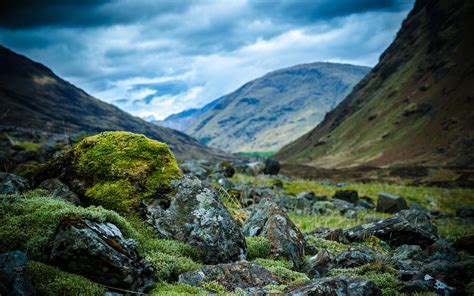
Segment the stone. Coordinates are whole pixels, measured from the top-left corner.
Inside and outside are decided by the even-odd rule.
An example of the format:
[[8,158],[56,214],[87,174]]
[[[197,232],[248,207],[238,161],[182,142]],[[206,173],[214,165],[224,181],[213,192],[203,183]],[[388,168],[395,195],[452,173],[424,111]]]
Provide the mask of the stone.
[[349,241],[362,241],[367,237],[373,235],[386,242],[392,247],[397,247],[405,244],[412,245],[419,245],[424,248],[432,244],[439,239],[436,226],[432,224],[429,217],[426,213],[410,210],[404,210],[389,218],[382,219],[372,222],[351,228],[345,231],[345,234]]
[[38,187],[39,189],[43,189],[48,191],[53,195],[71,203],[77,205],[82,205],[82,204],[79,198],[74,192],[70,191],[68,186],[63,183],[58,179],[50,179],[43,181]]
[[306,242],[302,233],[290,219],[287,214],[274,203],[268,199],[264,199],[259,203],[246,221],[243,226],[243,232],[245,236],[262,236],[267,238],[271,244],[271,251],[272,255],[290,260],[294,269],[298,270],[302,267]]
[[474,218],[474,207],[462,207],[458,209],[457,208],[456,215],[457,217],[464,218]]
[[36,295],[36,290],[27,271],[27,265],[28,259],[25,253],[18,251],[11,252],[0,254],[0,295],[23,296],[32,296]]
[[329,228],[319,227],[308,233],[316,238],[318,238],[326,240],[334,241],[345,244],[348,244],[349,242],[347,238],[344,233],[344,230],[339,228]]
[[429,275],[425,275],[422,279],[418,279],[409,281],[404,283],[399,287],[397,288],[397,292],[411,295],[414,294],[430,292],[435,292],[439,295],[451,295],[456,293],[456,289],[447,285],[447,284],[439,280],[435,279]]
[[354,204],[359,200],[358,196],[358,192],[354,190],[337,190],[333,198],[343,200]]
[[332,267],[332,260],[330,255],[328,251],[322,248],[318,253],[307,260],[304,265],[303,270],[308,276],[310,279],[317,278],[321,277],[326,275],[327,271]]
[[178,240],[196,247],[201,251],[203,262],[209,264],[225,263],[246,259],[246,244],[238,223],[234,219],[220,200],[219,194],[209,186],[205,186],[200,180],[194,177],[185,177],[181,180],[172,182],[175,194],[169,207],[165,210],[156,204],[143,205],[142,210],[146,222],[154,228],[162,238]]
[[26,179],[16,175],[7,173],[0,172],[0,194],[19,194],[24,192],[30,189],[29,183]]
[[282,282],[282,281],[265,268],[253,262],[239,261],[240,262],[212,265],[205,265],[197,270],[184,273],[179,276],[179,282],[201,288],[206,289],[206,283],[217,283],[224,287],[226,291],[233,292],[237,289],[242,289],[261,288],[267,285],[278,284]]
[[64,270],[81,275],[101,284],[124,289],[140,292],[148,291],[152,283],[154,271],[152,265],[137,253],[138,243],[131,239],[126,239],[118,227],[111,223],[100,223],[85,219],[72,219],[64,218],[59,225],[54,236],[50,242],[49,261]]
[[253,163],[248,163],[240,167],[236,168],[237,172],[240,172],[249,175],[256,176],[263,173],[263,172],[265,168],[265,164],[262,162],[251,162]]
[[252,204],[256,204],[260,202],[260,200],[267,198],[270,199],[274,199],[276,196],[275,192],[270,188],[266,187],[256,187],[245,185],[240,186],[241,192],[241,200],[244,204],[248,205]]
[[184,162],[179,165],[180,168],[184,174],[189,175],[196,177],[201,180],[202,180],[206,179],[209,175],[210,174],[210,170],[205,167],[198,162],[194,161],[186,161],[188,162]]
[[425,258],[423,251],[420,246],[416,245],[402,245],[393,251],[389,257],[391,262],[401,270],[412,270],[420,268]]
[[425,248],[424,252],[427,257],[428,257],[427,261],[432,261],[441,260],[450,261],[455,262],[453,261],[458,261],[461,259],[455,248],[445,240],[438,240],[431,245]]
[[467,235],[459,238],[454,242],[453,247],[459,251],[462,251],[470,253],[472,256],[474,253],[474,234],[470,234],[472,235]]
[[362,296],[381,296],[382,292],[378,286],[371,281],[356,277],[349,277],[342,275],[341,276],[329,277],[314,279],[304,283],[288,287],[284,291],[284,295],[306,295],[310,296],[329,295],[339,295]]
[[439,279],[443,281],[449,285],[454,287],[458,286],[462,286],[471,282],[474,278],[474,259],[466,259],[461,261],[453,262],[445,261],[441,260],[429,262],[424,264],[420,271],[431,276],[434,278]]
[[265,161],[265,166],[264,171],[263,169],[264,174],[271,175],[277,175],[279,172],[281,167],[279,161],[275,160],[276,159],[267,158]]
[[380,192],[379,194],[378,192],[378,197],[376,210],[377,212],[390,213],[394,213],[398,212],[402,210],[408,209],[408,206],[404,198],[398,195],[393,194],[385,192]]
[[377,252],[369,247],[365,246],[357,246],[355,247],[351,247],[349,250],[342,252],[336,256],[334,261],[336,266],[340,268],[352,268],[371,263],[372,263],[383,256]]
[[233,177],[236,171],[234,167],[231,163],[227,162],[221,162],[218,166],[218,171],[223,173],[226,178],[229,178]]

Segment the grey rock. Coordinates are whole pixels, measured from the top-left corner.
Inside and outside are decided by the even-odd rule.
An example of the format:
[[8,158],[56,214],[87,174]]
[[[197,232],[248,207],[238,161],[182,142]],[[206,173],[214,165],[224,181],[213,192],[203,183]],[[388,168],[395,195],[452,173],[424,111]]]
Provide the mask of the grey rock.
[[443,281],[449,285],[454,287],[459,286],[470,283],[474,278],[474,259],[465,259],[465,260],[454,262],[445,261],[441,260],[429,262],[423,265],[420,271],[433,277],[439,279],[443,279]]
[[271,244],[271,251],[274,256],[285,258],[291,261],[294,269],[299,269],[302,267],[306,242],[304,237],[300,230],[295,226],[286,213],[282,210],[274,203],[268,199],[264,199],[257,205],[251,215],[245,222],[243,226],[243,232],[245,236],[262,236],[267,238]]
[[461,218],[474,218],[474,207],[464,207],[457,209],[456,214],[456,216],[457,216]]
[[426,213],[410,210],[404,210],[389,218],[379,220],[351,228],[345,231],[345,233],[349,241],[360,241],[369,236],[373,235],[388,243],[392,247],[397,247],[405,244],[414,245],[418,245],[425,247],[433,243],[439,239],[436,226],[432,224],[429,217]]
[[234,166],[229,162],[221,162],[217,167],[217,172],[221,172],[226,178],[230,178],[233,177],[236,171]]
[[345,235],[344,230],[339,228],[329,228],[319,227],[308,233],[316,238],[318,238],[326,240],[334,241],[345,244],[346,244],[350,243]]
[[354,204],[359,200],[358,196],[358,192],[354,190],[337,190],[333,198],[343,200]]
[[397,289],[398,292],[408,294],[413,294],[427,292],[435,292],[439,295],[456,295],[456,289],[437,279],[435,279],[429,275],[425,275],[422,279],[418,279],[409,281],[404,283],[399,287]]
[[29,184],[27,180],[19,176],[12,174],[0,172],[0,194],[19,194],[24,192],[30,189],[30,188]]
[[80,274],[98,283],[119,288],[140,292],[146,291],[151,287],[154,270],[150,263],[140,256],[135,249],[139,246],[134,240],[125,238],[119,228],[111,223],[99,223],[85,219],[63,219],[50,243],[50,249],[49,258],[51,263],[63,269],[73,273]]
[[279,172],[281,167],[279,161],[275,160],[276,159],[267,158],[265,161],[265,167],[263,173],[269,175],[277,175]]
[[402,210],[408,209],[408,206],[404,198],[398,195],[393,194],[385,192],[381,192],[379,193],[378,194],[378,198],[376,210],[377,212],[390,213],[394,213],[398,212]]
[[427,257],[428,257],[427,261],[431,262],[432,261],[440,260],[451,261],[457,261],[461,260],[461,258],[454,247],[451,244],[444,240],[438,240],[431,245],[425,248],[424,252]]
[[423,251],[420,246],[416,245],[402,245],[393,251],[390,256],[390,261],[401,270],[415,270],[420,268],[425,258]]
[[0,254],[0,295],[13,296],[32,296],[36,295],[36,291],[31,279],[27,271],[27,264],[28,260],[25,253],[18,251]]
[[470,234],[472,235],[467,235],[459,238],[454,242],[453,246],[456,250],[460,251],[464,251],[470,253],[471,255],[474,254],[474,234]]
[[267,285],[281,283],[281,280],[275,276],[269,271],[256,263],[243,261],[233,263],[212,265],[206,265],[197,270],[181,274],[178,281],[196,287],[205,288],[205,283],[216,282],[224,287],[229,292],[233,292],[238,289],[242,289],[247,292],[251,292],[254,289],[262,288]]
[[175,194],[168,209],[162,209],[158,204],[144,205],[143,210],[146,222],[155,228],[161,237],[169,239],[176,239],[194,246],[198,248],[201,252],[204,263],[213,264],[230,262],[245,259],[246,257],[246,244],[238,223],[233,218],[221,201],[217,192],[211,188],[206,186],[197,178],[192,178],[186,177],[181,180],[175,181],[172,184]]
[[265,168],[265,164],[262,162],[251,162],[253,163],[248,163],[244,165],[236,167],[236,171],[241,173],[250,175],[255,176],[262,174]]
[[318,253],[307,260],[304,265],[303,270],[306,273],[310,279],[317,278],[321,277],[326,275],[327,271],[332,267],[332,259],[328,251],[322,248]]
[[70,191],[68,186],[60,181],[59,179],[50,179],[43,181],[38,187],[38,188],[46,190],[50,192],[51,194],[71,203],[76,205],[80,205],[82,204],[80,200],[76,194],[74,192]]
[[336,256],[334,261],[336,266],[342,268],[352,268],[371,263],[383,257],[382,255],[371,248],[364,246],[355,246],[357,247],[352,247],[347,251],[342,252]]
[[181,163],[179,166],[183,173],[189,175],[196,177],[202,180],[206,179],[209,175],[210,173],[210,169],[205,165],[208,163],[196,161],[186,161],[188,162]]
[[380,288],[371,281],[368,281],[361,278],[353,277],[349,277],[342,275],[341,276],[320,278],[316,279],[294,286],[289,287],[284,290],[284,295],[306,295],[310,296],[329,295],[339,295],[362,296],[378,296],[382,295]]

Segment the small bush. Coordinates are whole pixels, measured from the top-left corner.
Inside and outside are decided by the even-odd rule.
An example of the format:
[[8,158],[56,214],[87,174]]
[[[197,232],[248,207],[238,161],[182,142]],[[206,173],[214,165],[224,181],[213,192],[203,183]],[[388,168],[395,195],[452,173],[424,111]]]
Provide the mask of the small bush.
[[246,240],[247,248],[248,255],[247,256],[248,260],[252,260],[258,258],[267,258],[270,256],[271,250],[271,244],[269,240],[267,238],[263,237],[246,237],[245,240]]
[[95,283],[81,276],[65,272],[55,267],[49,266],[40,262],[30,261],[27,266],[27,269],[32,278],[33,283],[40,295],[80,295],[95,296],[93,295],[102,296],[106,291],[106,289]]

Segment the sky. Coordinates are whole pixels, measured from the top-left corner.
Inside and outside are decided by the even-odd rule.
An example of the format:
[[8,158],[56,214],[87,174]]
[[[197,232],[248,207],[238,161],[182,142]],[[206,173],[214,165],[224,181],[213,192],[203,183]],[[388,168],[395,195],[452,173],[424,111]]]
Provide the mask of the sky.
[[198,1],[170,0],[155,1],[133,0],[7,0],[0,3],[0,44],[43,64],[50,68],[58,75],[96,97],[140,117],[162,119],[169,115],[191,108],[200,107],[221,96],[230,93],[245,83],[274,70],[299,64],[322,61],[374,66],[380,55],[392,42],[403,21],[413,6],[414,0],[212,0]]

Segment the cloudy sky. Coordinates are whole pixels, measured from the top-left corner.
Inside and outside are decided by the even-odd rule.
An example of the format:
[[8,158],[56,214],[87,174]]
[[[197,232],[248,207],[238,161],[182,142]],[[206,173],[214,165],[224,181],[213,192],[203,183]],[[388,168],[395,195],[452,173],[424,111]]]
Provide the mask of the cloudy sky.
[[273,70],[298,64],[319,61],[339,62],[370,66],[375,66],[379,56],[394,38],[404,19],[413,5],[413,0],[221,0],[191,1],[169,0],[156,1],[134,0],[7,0],[0,3],[0,43],[49,67],[57,74],[96,97],[113,104],[135,115],[145,117],[151,115],[159,119],[188,108],[199,107],[235,89],[246,82]]

